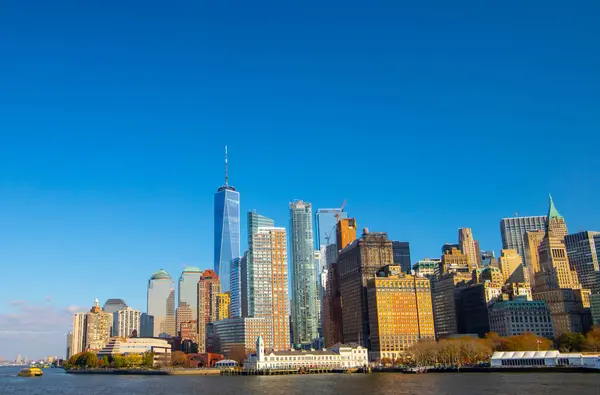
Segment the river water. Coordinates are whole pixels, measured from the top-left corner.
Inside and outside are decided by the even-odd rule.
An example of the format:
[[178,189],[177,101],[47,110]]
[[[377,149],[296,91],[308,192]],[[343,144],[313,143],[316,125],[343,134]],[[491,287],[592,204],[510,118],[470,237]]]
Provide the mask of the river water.
[[430,394],[483,395],[487,394],[502,395],[564,395],[600,395],[600,374],[560,373],[443,373],[412,375],[397,373],[305,375],[273,376],[130,376],[96,375],[68,375],[61,369],[46,369],[42,378],[22,378],[16,376],[20,368],[5,367],[0,369],[0,395],[46,395],[50,394],[73,395],[170,395],[186,394],[211,395],[252,395],[256,394],[279,395],[327,395],[331,394],[352,395],[385,395],[410,394],[425,395]]

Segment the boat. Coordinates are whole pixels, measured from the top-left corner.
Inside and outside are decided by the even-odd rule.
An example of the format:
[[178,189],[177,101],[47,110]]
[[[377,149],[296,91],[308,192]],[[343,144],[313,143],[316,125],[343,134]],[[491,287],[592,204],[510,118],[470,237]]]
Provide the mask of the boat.
[[18,374],[18,376],[23,377],[39,377],[43,375],[42,369],[34,367],[30,367],[32,368],[23,368]]
[[428,369],[425,367],[411,367],[409,368],[404,368],[406,369],[402,370],[402,373],[413,374],[427,373]]

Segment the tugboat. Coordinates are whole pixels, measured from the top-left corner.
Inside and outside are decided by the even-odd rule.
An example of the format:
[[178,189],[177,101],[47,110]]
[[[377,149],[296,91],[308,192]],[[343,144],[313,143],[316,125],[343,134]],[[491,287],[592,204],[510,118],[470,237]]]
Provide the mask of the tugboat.
[[34,367],[30,367],[32,368],[23,368],[18,374],[18,376],[23,377],[39,377],[43,375],[42,369]]

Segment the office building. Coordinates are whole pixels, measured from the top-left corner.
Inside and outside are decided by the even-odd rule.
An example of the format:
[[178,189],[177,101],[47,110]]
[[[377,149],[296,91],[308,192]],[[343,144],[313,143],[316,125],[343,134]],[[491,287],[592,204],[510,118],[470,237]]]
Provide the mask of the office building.
[[498,266],[498,264],[495,258],[495,254],[494,251],[489,251],[485,250],[487,251],[481,251],[481,264],[480,266],[484,268],[490,266]]
[[393,265],[384,267],[377,276],[367,281],[367,293],[371,346],[369,350],[371,354],[371,359],[376,360],[383,358],[390,358],[394,360],[399,357],[413,345],[420,341],[427,340],[435,340],[434,322],[430,283],[430,279],[404,274],[400,266]]
[[217,295],[221,293],[221,283],[216,273],[212,270],[206,270],[203,273],[197,286],[197,302],[198,310],[197,314],[198,346],[199,353],[202,353],[206,351],[206,327],[207,325],[216,321],[218,316],[217,301]]
[[153,337],[171,337],[176,335],[175,312],[175,293],[174,282],[170,275],[165,271],[161,269],[153,274],[148,282],[147,301],[147,314],[154,317],[154,330]]
[[337,264],[335,266],[339,280],[340,298],[343,310],[341,327],[343,332],[342,336],[346,343],[356,343],[369,349],[369,320],[367,300],[367,281],[375,276],[378,271],[385,266],[394,264],[393,257],[392,241],[388,239],[387,233],[379,232],[370,232],[365,228],[362,236],[340,251]]
[[339,220],[347,218],[347,213],[338,208],[333,209],[318,209],[315,215],[316,229],[315,239],[316,243],[315,248],[318,250],[332,244],[336,244],[336,225]]
[[246,295],[247,301],[247,313],[243,316],[255,316],[255,298],[256,291],[254,288],[254,260],[253,241],[254,235],[261,227],[268,228],[274,227],[274,221],[271,219],[259,214],[254,210],[249,212],[248,213],[248,249],[245,268],[245,277],[242,282],[246,281],[246,289],[244,295]]
[[518,217],[516,216],[512,218],[503,218],[500,223],[501,236],[503,249],[516,249],[519,255],[525,259],[525,264],[529,266],[529,262],[526,260],[525,253],[525,242],[527,232],[536,231],[546,231],[547,221],[546,216],[540,216]]
[[97,298],[94,305],[86,315],[85,320],[85,351],[97,351],[103,348],[108,342],[111,336],[111,332],[113,324],[113,314],[109,313],[103,312],[98,303]]
[[471,265],[468,256],[464,254],[457,248],[453,245],[446,244],[442,249],[443,253],[441,258],[440,271],[441,274],[454,273],[452,272],[463,273],[471,273],[477,268],[473,265]]
[[524,267],[522,258],[515,249],[501,249],[501,255],[499,259],[499,263],[503,274],[504,282],[509,283],[529,283],[529,274],[526,268]]
[[392,244],[393,253],[394,265],[400,266],[402,270],[405,274],[411,274],[411,269],[410,248],[408,242],[393,241]]
[[490,330],[503,337],[519,335],[525,333],[531,333],[552,339],[554,338],[554,331],[551,312],[545,301],[530,301],[523,297],[519,297],[513,300],[494,303],[489,309],[489,314]]
[[525,252],[523,257],[530,275],[530,279],[532,279],[532,284],[535,274],[540,271],[539,256],[539,247],[546,233],[545,231],[540,230],[538,231],[530,231],[526,232],[525,238],[525,242],[524,246]]
[[140,336],[141,328],[140,326],[141,312],[130,307],[127,307],[114,313],[113,314],[113,329],[112,336],[117,336],[127,338]]
[[230,318],[230,306],[231,300],[229,291],[224,293],[217,294],[217,320],[221,320],[225,319]]
[[140,317],[140,332],[139,337],[153,337],[154,335],[154,317],[146,313],[142,313]]
[[355,218],[344,218],[339,221],[336,225],[336,244],[337,248],[334,249],[337,253],[349,245],[356,240],[357,236],[357,227]]
[[240,260],[240,303],[241,317],[249,317],[249,298],[248,275],[248,258],[249,252],[247,250],[244,255]]
[[[186,302],[182,302],[176,310],[176,336],[180,336],[181,328],[182,324],[187,323],[194,320],[194,315],[190,306]],[[197,283],[196,286],[197,288]],[[197,316],[197,311],[196,314]]]
[[483,283],[488,282],[498,287],[502,287],[504,285],[505,281],[504,275],[499,267],[489,266],[488,267],[482,268],[477,269],[474,273],[474,283]]
[[458,329],[456,317],[456,299],[460,289],[466,287],[471,281],[471,273],[452,272],[440,276],[438,280],[432,283],[432,295],[434,316],[436,336],[437,339],[447,338],[458,333]]
[[518,298],[531,301],[533,300],[532,292],[532,288],[529,282],[524,283],[508,283],[504,285],[503,290],[504,295],[508,296],[509,300],[514,300]]
[[254,290],[254,317],[267,319],[271,334],[267,336],[271,341],[270,346],[276,350],[289,349],[290,343],[288,305],[289,301],[288,284],[287,237],[285,228],[275,227],[260,227],[254,234],[252,242],[254,273],[251,286]]
[[488,282],[479,284],[473,284],[462,289],[458,292],[456,300],[457,325],[458,333],[463,334],[476,334],[480,337],[484,337],[490,330],[488,308],[502,296],[502,289]]
[[460,228],[458,231],[459,248],[462,254],[466,255],[469,263],[469,267],[473,270],[477,268],[480,258],[478,258],[477,253],[476,242],[473,237],[472,230],[469,228]]
[[123,299],[111,298],[113,299],[108,299],[105,303],[102,309],[104,312],[112,314],[120,310],[126,309],[128,307],[124,300]]
[[[193,266],[187,266],[183,271],[180,276],[178,284],[178,301],[177,306],[182,306],[184,303],[188,306],[192,313],[191,319],[196,320],[197,318],[197,285],[203,272],[200,268]],[[179,326],[177,326],[177,331],[179,331]]]
[[318,337],[318,313],[315,301],[317,293],[316,269],[314,259],[314,248],[312,214],[312,203],[301,201],[290,202],[290,221],[292,265],[292,301],[294,305],[293,314],[293,324],[294,344],[312,343],[314,339]]
[[233,259],[231,264],[230,283],[230,316],[233,318],[238,318],[242,316],[242,296],[241,292],[242,288],[241,281],[241,262],[243,258],[242,257]]
[[230,291],[230,269],[232,260],[236,258],[240,257],[240,194],[228,182],[228,167],[227,146],[225,149],[225,184],[218,189],[214,196],[214,271],[221,282],[221,288],[223,292]]
[[222,354],[227,358],[241,362],[245,360],[247,355],[253,351],[255,340],[261,335],[265,340],[265,345],[267,349],[272,349],[272,339],[268,337],[270,333],[268,319],[264,318],[250,317],[232,318],[215,322],[212,324],[214,332],[215,346],[214,352]]
[[583,288],[589,289],[593,292],[598,292],[596,285],[596,273],[599,269],[598,256],[600,251],[598,251],[599,246],[596,245],[596,240],[600,240],[600,232],[585,231],[565,236],[564,240],[567,252],[568,259],[571,269],[576,271],[579,282]]
[[440,273],[440,269],[441,259],[436,259],[425,258],[419,261],[415,264],[414,264],[412,269],[416,275],[428,278],[432,281],[434,281],[439,277]]
[[69,357],[73,355],[78,354],[85,351],[86,343],[86,330],[87,326],[86,319],[87,313],[75,313],[73,319],[73,325],[71,337],[70,353]]
[[597,293],[590,295],[590,306],[592,321],[592,325],[596,326],[600,324],[600,293]]

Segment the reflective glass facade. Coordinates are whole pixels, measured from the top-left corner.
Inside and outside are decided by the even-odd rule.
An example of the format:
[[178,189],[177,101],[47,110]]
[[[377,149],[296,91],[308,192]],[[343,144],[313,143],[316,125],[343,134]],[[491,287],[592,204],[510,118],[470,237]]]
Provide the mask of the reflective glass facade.
[[347,213],[342,211],[338,208],[334,209],[318,209],[315,215],[316,229],[316,235],[315,240],[316,242],[315,249],[320,250],[321,247],[336,243],[336,235],[335,228],[337,221],[336,214],[340,213],[340,219],[347,218]]
[[263,227],[267,228],[274,227],[274,220],[259,214],[254,211],[250,211],[248,214],[248,254],[245,267],[245,272],[244,274],[246,282],[246,291],[245,296],[247,299],[247,316],[255,316],[255,296],[254,267],[255,269],[254,260],[254,253],[253,244],[254,236],[258,231],[259,228]]
[[162,271],[154,274],[148,283],[147,304],[147,314],[154,317],[153,337],[157,337],[161,334],[167,334],[171,336],[175,336],[175,295],[174,282],[169,275]]
[[231,263],[230,280],[230,308],[231,318],[240,318],[241,316],[241,274],[241,270],[240,266],[242,258],[234,258]]
[[218,190],[214,197],[214,269],[221,282],[222,292],[230,291],[230,270],[232,259],[240,257],[240,194],[233,187],[227,186],[222,186]]
[[179,279],[178,288],[178,307],[182,306],[183,303],[187,304],[190,308],[192,312],[192,319],[197,321],[197,285],[203,272],[197,267],[187,267],[182,273]]

